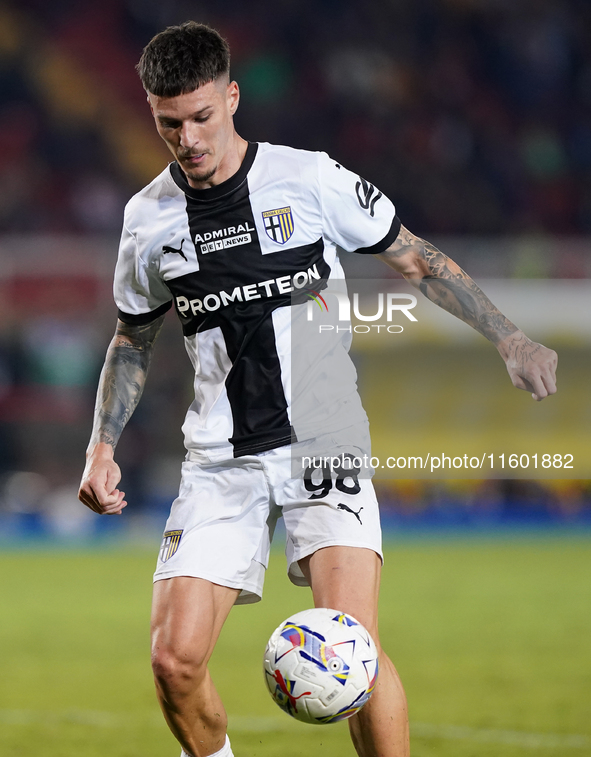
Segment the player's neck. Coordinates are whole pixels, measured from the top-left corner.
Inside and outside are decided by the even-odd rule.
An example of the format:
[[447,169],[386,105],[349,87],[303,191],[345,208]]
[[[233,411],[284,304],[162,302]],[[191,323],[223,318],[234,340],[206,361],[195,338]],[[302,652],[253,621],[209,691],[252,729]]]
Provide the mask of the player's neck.
[[194,189],[201,190],[211,188],[224,182],[232,177],[240,168],[247,152],[248,142],[244,139],[234,132],[228,148],[219,162],[217,169],[213,175],[204,181],[197,181],[187,176],[187,180],[190,186]]

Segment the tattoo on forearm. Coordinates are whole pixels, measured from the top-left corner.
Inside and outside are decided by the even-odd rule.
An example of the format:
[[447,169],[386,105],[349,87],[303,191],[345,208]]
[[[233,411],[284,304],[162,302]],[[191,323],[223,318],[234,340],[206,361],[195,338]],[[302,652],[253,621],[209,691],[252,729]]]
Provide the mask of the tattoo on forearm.
[[455,271],[450,268],[450,259],[430,243],[423,242],[422,254],[431,272],[428,276],[423,277],[420,286],[421,291],[436,304],[465,321],[493,343],[497,343],[517,330],[517,327],[500,312],[470,277],[458,266],[454,264]]
[[154,342],[163,324],[164,316],[144,326],[130,326],[119,321],[115,335],[108,349],[100,379],[95,408],[94,422],[90,445],[102,442],[115,447],[125,426],[136,407],[142,394],[153,352]]
[[517,327],[502,314],[469,276],[443,253],[430,243],[415,236],[403,227],[396,242],[387,251],[392,258],[399,259],[410,252],[418,256],[424,263],[420,280],[409,278],[428,299],[469,324],[487,338],[496,344],[509,335],[517,331]]

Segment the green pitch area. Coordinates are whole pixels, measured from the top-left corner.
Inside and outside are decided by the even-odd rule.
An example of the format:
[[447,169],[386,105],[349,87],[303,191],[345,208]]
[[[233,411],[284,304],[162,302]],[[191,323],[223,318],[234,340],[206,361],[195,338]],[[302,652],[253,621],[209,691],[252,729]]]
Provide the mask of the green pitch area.
[[[413,757],[502,757],[591,755],[591,591],[590,572],[591,544],[582,538],[536,540],[391,543],[387,551],[382,598],[381,638],[403,676],[410,702]],[[0,755],[13,757],[178,757],[180,751],[167,731],[154,699],[149,664],[148,619],[154,554],[121,548],[111,551],[82,553],[23,551],[0,554]],[[264,687],[260,660],[269,633],[290,613],[310,605],[308,590],[292,588],[285,577],[283,557],[275,554],[268,576],[264,603],[234,609],[213,660],[212,669],[230,715],[232,740],[236,757],[334,757],[353,754],[345,725],[307,726],[292,721],[274,705]]]

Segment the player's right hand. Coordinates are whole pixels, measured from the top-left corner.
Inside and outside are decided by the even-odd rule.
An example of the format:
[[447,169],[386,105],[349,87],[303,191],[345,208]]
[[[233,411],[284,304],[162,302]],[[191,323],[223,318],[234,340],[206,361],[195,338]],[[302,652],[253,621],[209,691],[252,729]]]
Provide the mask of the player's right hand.
[[529,339],[522,331],[518,330],[497,344],[497,348],[504,360],[513,384],[517,388],[530,392],[534,400],[540,401],[556,392],[556,372],[558,356],[554,351]]
[[114,460],[102,457],[89,456],[83,475],[78,495],[82,503],[98,514],[121,515],[123,508],[128,504],[125,500],[125,493],[116,488],[122,476],[120,469]]

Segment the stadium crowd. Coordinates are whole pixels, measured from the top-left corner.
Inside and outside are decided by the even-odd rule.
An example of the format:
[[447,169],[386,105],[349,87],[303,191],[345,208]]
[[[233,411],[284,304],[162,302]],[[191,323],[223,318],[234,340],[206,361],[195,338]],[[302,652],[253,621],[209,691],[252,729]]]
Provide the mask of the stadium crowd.
[[[21,235],[103,235],[115,251],[125,201],[167,164],[167,154],[153,130],[134,66],[145,43],[163,26],[192,18],[214,25],[228,38],[233,52],[233,73],[244,95],[237,116],[238,131],[247,138],[325,151],[372,181],[394,201],[406,226],[429,238],[439,235],[512,236],[536,240],[536,252],[520,256],[520,265],[497,271],[497,275],[585,278],[591,271],[585,246],[560,247],[552,239],[591,233],[591,4],[586,0],[367,0],[299,0],[205,3],[188,0],[104,0],[98,4],[75,0],[9,0],[0,7],[0,236],[0,289],[3,317],[0,333],[0,494],[4,510],[36,512],[56,488],[77,481],[101,352],[112,325],[113,309],[100,327],[81,306],[61,314],[51,307],[32,315],[25,305],[15,311],[5,239]],[[382,494],[403,519],[414,510],[455,513],[460,522],[476,501],[484,514],[501,513],[508,503],[568,516],[587,508],[591,496],[583,483],[551,488],[479,481],[464,488],[400,482]],[[178,378],[179,407],[173,411],[154,400],[135,416],[122,447],[131,485],[146,508],[155,501],[145,482],[154,441],[143,432],[143,414],[156,413],[173,419],[158,426],[172,437],[191,388]],[[39,469],[41,437],[31,446],[30,408],[44,407],[47,439],[62,439],[53,452],[54,472]],[[26,470],[40,478],[27,479],[28,503],[14,501],[14,471]],[[170,373],[155,365],[151,383],[169,381]],[[57,459],[69,462],[56,474]],[[180,452],[180,438],[168,446]]]
[[[142,171],[114,147],[122,109],[145,121],[145,101],[133,69],[143,45],[161,26],[194,17],[216,26],[229,39],[233,52],[233,73],[244,93],[237,121],[246,138],[284,143],[308,149],[327,149],[346,165],[367,176],[396,201],[408,226],[429,233],[584,233],[591,230],[591,64],[588,53],[591,33],[591,8],[586,0],[421,0],[398,2],[346,0],[300,0],[205,3],[110,0],[100,2],[22,0],[3,5],[0,43],[0,172],[2,183],[1,231],[118,231],[123,201],[151,175],[152,163]],[[142,132],[137,135],[146,149],[165,165],[166,153]]]

